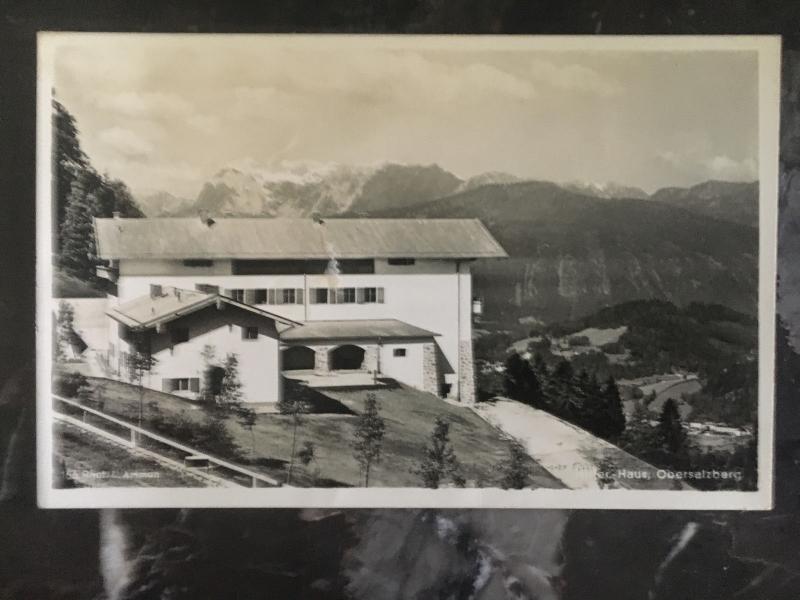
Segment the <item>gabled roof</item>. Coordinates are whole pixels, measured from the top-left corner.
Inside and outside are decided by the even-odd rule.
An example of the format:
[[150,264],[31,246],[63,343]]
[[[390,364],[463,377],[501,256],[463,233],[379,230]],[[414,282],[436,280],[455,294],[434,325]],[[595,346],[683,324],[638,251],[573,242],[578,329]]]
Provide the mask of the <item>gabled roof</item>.
[[143,330],[150,329],[177,319],[215,304],[228,304],[287,325],[298,325],[299,323],[281,316],[236,301],[228,297],[217,294],[207,294],[195,291],[169,287],[164,287],[159,295],[146,295],[138,297],[108,310],[106,314],[112,318],[133,330]]
[[507,257],[506,253],[478,219],[326,219],[320,222],[313,219],[231,218],[210,219],[190,218],[95,219],[98,257],[109,260],[141,258],[170,259],[307,259],[352,258],[444,258],[455,259]]
[[280,333],[280,340],[287,341],[341,340],[352,339],[411,339],[428,338],[440,335],[396,319],[374,319],[372,320],[337,320],[309,321]]

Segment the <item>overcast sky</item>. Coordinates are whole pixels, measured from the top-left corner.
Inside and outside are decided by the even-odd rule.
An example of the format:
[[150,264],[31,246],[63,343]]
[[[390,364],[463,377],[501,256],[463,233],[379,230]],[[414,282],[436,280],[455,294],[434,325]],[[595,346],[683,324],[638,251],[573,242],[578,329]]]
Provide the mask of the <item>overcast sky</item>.
[[337,162],[361,165],[388,161],[419,164],[436,163],[464,178],[488,171],[502,171],[525,177],[558,181],[617,182],[652,190],[665,186],[692,184],[709,179],[748,180],[757,179],[757,58],[754,52],[613,52],[505,50],[382,49],[331,44],[324,49],[295,46],[286,37],[282,48],[254,37],[217,39],[183,36],[112,36],[63,39],[55,56],[55,95],[77,119],[82,144],[95,167],[125,181],[137,195],[162,190],[192,198],[212,175],[225,166],[253,164],[268,166],[285,161]]

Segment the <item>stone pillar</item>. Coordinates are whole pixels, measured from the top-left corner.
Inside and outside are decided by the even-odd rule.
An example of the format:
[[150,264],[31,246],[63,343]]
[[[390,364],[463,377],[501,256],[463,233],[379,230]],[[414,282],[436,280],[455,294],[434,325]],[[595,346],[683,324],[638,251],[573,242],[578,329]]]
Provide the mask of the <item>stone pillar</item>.
[[313,347],[315,354],[315,363],[314,367],[315,371],[324,372],[329,372],[329,361],[328,363],[330,346],[315,346]]
[[378,355],[379,349],[377,345],[365,345],[360,347],[365,349],[364,359],[362,365],[362,369],[371,372],[376,372],[378,368]]
[[459,402],[467,404],[474,404],[476,399],[476,392],[472,340],[461,340],[459,343]]
[[440,379],[437,348],[435,342],[431,342],[423,344],[423,390],[438,396],[440,391],[439,384]]

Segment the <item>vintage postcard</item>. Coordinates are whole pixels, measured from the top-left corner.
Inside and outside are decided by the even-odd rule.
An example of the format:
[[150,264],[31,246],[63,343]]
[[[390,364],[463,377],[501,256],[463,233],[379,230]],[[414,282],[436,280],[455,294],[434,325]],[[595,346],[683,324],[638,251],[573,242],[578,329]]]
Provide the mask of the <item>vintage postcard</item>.
[[99,34],[54,32],[39,37],[38,140],[38,486],[42,507],[379,507],[769,509],[772,502],[773,383],[780,39],[775,37],[538,37]]

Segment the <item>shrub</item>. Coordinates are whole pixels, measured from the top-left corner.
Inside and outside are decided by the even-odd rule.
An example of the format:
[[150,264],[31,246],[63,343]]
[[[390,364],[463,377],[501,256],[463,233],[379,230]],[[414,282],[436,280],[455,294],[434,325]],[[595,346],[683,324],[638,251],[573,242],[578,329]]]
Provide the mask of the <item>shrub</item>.
[[88,379],[80,373],[76,372],[59,373],[54,379],[54,392],[58,395],[70,398],[76,398],[80,389],[89,387]]

